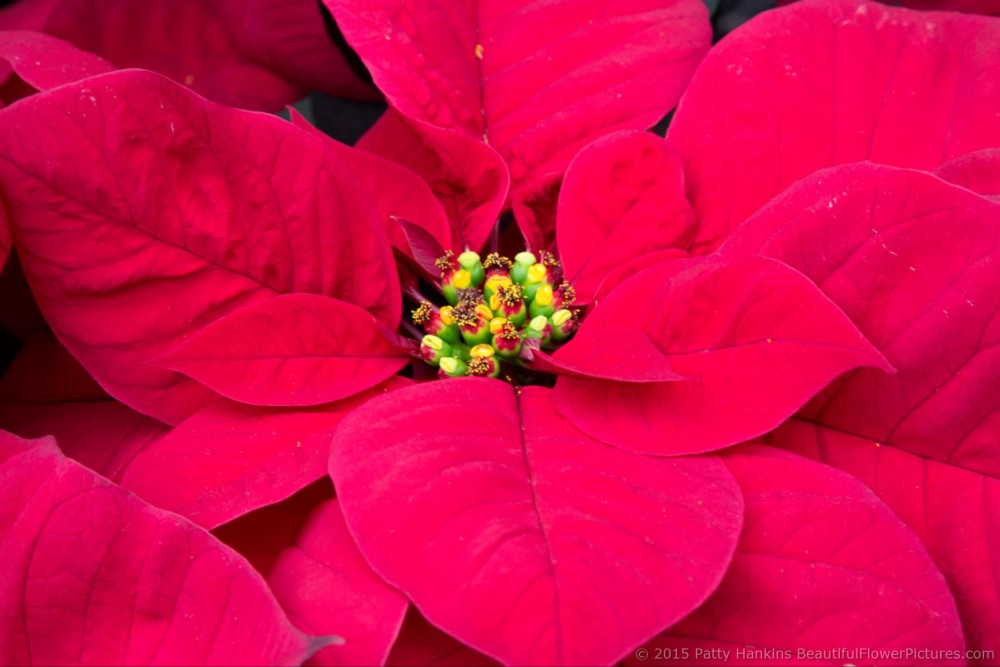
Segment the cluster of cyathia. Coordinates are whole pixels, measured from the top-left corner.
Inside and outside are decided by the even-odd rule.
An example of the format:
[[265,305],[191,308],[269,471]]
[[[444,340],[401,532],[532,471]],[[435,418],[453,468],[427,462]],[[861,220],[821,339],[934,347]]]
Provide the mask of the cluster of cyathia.
[[578,312],[570,309],[575,298],[574,288],[562,279],[562,267],[553,254],[543,251],[540,258],[528,251],[517,254],[513,261],[494,252],[482,260],[477,252],[467,251],[456,256],[449,251],[436,261],[441,273],[441,291],[448,304],[439,308],[428,301],[422,301],[412,314],[412,320],[425,331],[420,347],[421,358],[438,369],[441,378],[466,376],[499,377],[504,363],[521,364],[526,349],[551,348],[568,338],[578,326]]

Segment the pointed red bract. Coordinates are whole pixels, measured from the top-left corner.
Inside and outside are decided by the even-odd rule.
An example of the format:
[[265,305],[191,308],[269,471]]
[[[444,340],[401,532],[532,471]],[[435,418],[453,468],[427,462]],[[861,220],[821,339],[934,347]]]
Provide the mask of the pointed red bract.
[[379,210],[389,238],[394,246],[412,256],[413,252],[406,236],[394,221],[395,218],[403,218],[423,228],[447,248],[452,247],[449,223],[442,206],[424,180],[414,172],[396,163],[365,151],[345,145],[323,134],[293,108],[289,107],[288,111],[293,124],[320,137],[348,164],[371,194],[374,203]]
[[559,256],[564,266],[565,278],[574,285],[579,303],[591,303],[604,278],[619,265],[644,254],[670,248],[686,249],[694,229],[693,212],[685,197],[682,166],[676,152],[657,136],[647,133],[629,132],[610,135],[589,145],[571,163],[560,190],[556,225]]
[[465,643],[508,664],[611,664],[654,634],[689,613],[715,588],[726,568],[741,525],[743,503],[725,467],[712,457],[668,459],[646,457],[607,446],[586,436],[554,413],[548,388],[512,386],[496,380],[466,378],[419,385],[370,402],[347,417],[334,436],[329,467],[351,532],[374,570],[405,592],[429,620]]
[[719,251],[728,255],[767,255],[793,267],[810,277],[846,314],[899,372],[890,376],[873,369],[860,369],[838,381],[802,411],[801,416],[868,439],[894,444],[913,453],[995,475],[1000,474],[1000,451],[996,448],[1000,422],[1000,294],[996,288],[1000,281],[1000,204],[921,172],[863,164],[828,170],[800,182],[742,226]]
[[27,442],[5,433],[0,434],[0,508],[0,558],[5,565],[0,573],[0,660],[5,664],[256,664],[297,665],[320,644],[297,631],[289,622],[264,583],[243,559],[201,530],[173,514],[153,508],[61,455],[52,439]]
[[[560,413],[590,435],[619,447],[657,455],[691,454],[728,447],[771,430],[796,411],[836,376],[859,366],[873,366],[885,371],[891,369],[847,317],[804,276],[777,262],[757,257],[734,261],[712,258],[667,261],[644,271],[618,286],[584,321],[578,335],[553,355],[556,362],[567,358],[576,374],[598,378],[560,377],[555,388],[555,404]],[[661,357],[658,365],[685,379],[658,383],[651,369],[656,353]],[[634,333],[620,340],[616,336],[625,327]]]
[[349,534],[338,501],[330,500],[315,510],[300,533],[295,545],[282,552],[268,577],[269,586],[293,622],[303,631],[316,635],[336,635],[344,638],[344,645],[327,647],[315,655],[305,664],[317,666],[356,665],[382,665],[399,631],[409,603],[406,597],[388,585],[372,571]]
[[612,4],[603,2],[545,3],[508,0],[443,0],[324,0],[350,43],[365,62],[390,104],[410,118],[461,132],[496,148],[510,167],[513,182],[520,186],[550,172],[561,172],[580,148],[605,133],[622,129],[643,129],[656,123],[674,106],[699,61],[708,49],[711,33],[705,6],[696,0],[633,0]]
[[[767,447],[751,446],[736,449],[724,459],[745,494],[746,524],[733,562],[722,584],[709,600],[686,619],[646,645],[649,657],[688,650],[689,658],[704,650],[696,663],[795,665],[799,664],[964,665],[962,626],[946,581],[919,540],[897,516],[856,479],[827,466]],[[898,650],[897,656],[836,653],[864,648],[874,652]],[[807,660],[802,651],[822,652]],[[707,657],[713,648],[729,652]],[[654,664],[671,664],[671,660],[653,660]],[[634,659],[625,664],[645,664]]]
[[308,406],[331,402],[351,396],[382,382],[412,360],[408,352],[389,338],[389,332],[371,314],[352,304],[313,294],[288,294],[239,308],[198,331],[155,362],[161,366],[182,372],[229,398],[252,405],[275,406]]
[[44,90],[92,76],[111,71],[115,68],[111,64],[92,54],[81,51],[66,42],[41,33],[26,31],[0,31],[0,58],[6,60],[17,75],[26,83],[38,90]]
[[336,297],[367,308],[395,327],[402,311],[394,261],[374,204],[358,178],[324,143],[279,119],[215,106],[155,74],[125,70],[32,96],[5,111],[0,140],[0,177],[23,264],[43,312],[60,340],[112,395],[136,409],[168,422],[178,422],[209,401],[211,394],[180,374],[147,364],[196,330],[235,308],[287,292],[308,292]]
[[[0,13],[0,28],[40,31],[66,41],[83,50],[98,55],[122,69],[133,67],[156,71],[222,104],[273,112],[303,96],[303,83],[316,81],[315,75],[303,78],[302,65],[315,64],[315,58],[330,53],[329,71],[344,70],[344,61],[327,39],[319,12],[309,0],[283,0],[283,18],[279,23],[269,18],[275,2],[264,0],[225,0],[209,2],[198,0],[146,0],[140,4],[128,0],[21,0]],[[282,57],[289,47],[281,43],[296,33],[308,49],[299,55],[302,63]],[[298,83],[285,79],[285,70]]]
[[205,528],[212,529],[250,511],[282,500],[323,476],[327,465],[331,432],[346,414],[372,397],[409,384],[407,380],[395,378],[381,386],[347,400],[309,410],[279,410],[223,403],[205,408],[180,424],[166,436],[146,447],[130,461],[121,478],[121,485],[153,505],[176,512]]
[[498,667],[498,662],[466,646],[430,624],[411,605],[397,638],[385,663],[386,667]]
[[718,246],[735,226],[791,183],[822,168],[863,160],[930,170],[967,152],[1000,146],[1000,127],[995,114],[1000,105],[1000,22],[990,18],[952,13],[921,13],[860,0],[805,0],[789,7],[760,14],[713,49],[696,74],[670,126],[668,140],[680,149],[699,226],[696,247],[704,252]]
[[[477,251],[482,248],[499,216],[508,193],[510,177],[502,158],[491,148],[458,132],[445,130],[410,120],[390,108],[357,143],[357,148],[380,156],[408,168],[423,178],[443,205],[451,226],[451,249],[460,252],[467,246]],[[439,242],[446,246],[446,239],[438,238]]]

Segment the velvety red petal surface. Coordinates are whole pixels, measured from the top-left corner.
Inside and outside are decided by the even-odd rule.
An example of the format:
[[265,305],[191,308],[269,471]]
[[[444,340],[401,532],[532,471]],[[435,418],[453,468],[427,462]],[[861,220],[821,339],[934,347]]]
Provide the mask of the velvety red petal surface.
[[656,123],[673,107],[710,42],[711,32],[704,5],[694,0],[631,0],[610,4],[604,2],[540,3],[521,0],[325,0],[348,40],[368,66],[377,85],[395,108],[411,118],[458,131],[494,146],[508,162],[514,183],[523,184],[549,172],[561,172],[579,149],[602,134],[619,129],[643,129]]
[[977,151],[961,156],[941,166],[935,173],[941,178],[996,200],[1000,198],[1000,148]]
[[[724,459],[744,492],[747,518],[734,561],[716,593],[693,614],[645,646],[650,656],[687,647],[693,659],[697,651],[728,650],[728,657],[703,653],[692,662],[710,664],[795,664],[962,665],[965,645],[955,604],[944,578],[915,534],[875,495],[855,479],[833,468],[767,447],[751,446],[737,448]],[[913,650],[893,658],[874,655],[837,655],[836,649]],[[827,651],[807,660],[800,651]],[[788,653],[765,654],[763,649],[785,649]],[[939,653],[919,655],[921,648]],[[949,658],[945,651],[956,651],[959,655]],[[643,664],[633,658],[627,665]]]
[[404,378],[392,378],[389,382],[348,400],[308,410],[291,411],[223,403],[205,408],[180,424],[166,436],[146,447],[130,461],[121,478],[121,485],[153,505],[179,513],[202,527],[211,529],[255,509],[284,499],[324,475],[329,457],[330,431],[352,410],[371,398],[409,384]]
[[58,453],[54,440],[26,441],[0,433],[0,495],[0,558],[5,565],[0,574],[0,658],[6,664],[298,664],[321,643],[298,632],[289,622],[260,577],[241,558],[209,535],[177,516],[149,506]]
[[685,197],[683,168],[675,150],[654,134],[641,132],[616,133],[596,141],[585,148],[572,162],[563,181],[559,195],[556,225],[559,255],[564,267],[565,277],[574,285],[579,303],[589,303],[608,274],[618,266],[638,256],[668,248],[686,249],[694,230],[694,214]]
[[[273,3],[266,0],[226,0],[211,2],[196,0],[148,0],[138,3],[127,0],[22,0],[0,12],[0,28],[35,30],[63,39],[83,50],[100,56],[121,68],[134,67],[156,71],[220,103],[244,108],[274,111],[302,96],[303,90],[271,66],[290,46],[282,43],[294,34],[303,40],[302,58],[309,60],[312,49],[324,47],[336,52],[328,42],[324,46],[318,39],[325,36],[319,13],[307,0],[283,0],[285,12],[284,24],[272,25],[271,30],[262,30],[257,12],[267,13]],[[343,68],[342,57],[329,61],[330,69]],[[289,63],[288,69],[295,71],[295,63]]]
[[[958,606],[969,649],[1000,649],[1000,571],[996,556],[1000,547],[1000,479],[996,474],[988,475],[912,455],[889,444],[875,442],[801,420],[792,420],[769,437],[774,444],[825,462],[855,476],[879,495],[920,538],[947,579]],[[970,664],[996,665],[996,659],[974,661]]]
[[432,625],[422,617],[416,609],[411,606],[407,614],[399,634],[385,663],[386,667],[497,667],[500,663],[464,645]]
[[953,13],[926,14],[859,0],[805,0],[783,9],[760,14],[714,48],[694,78],[671,125],[667,139],[679,148],[685,163],[689,191],[700,223],[697,247],[706,251],[718,245],[730,230],[791,183],[824,167],[864,160],[930,170],[966,152],[1000,146],[1000,129],[995,110],[1000,107],[1000,23],[991,18]]
[[92,76],[112,71],[114,67],[106,61],[89,53],[81,51],[66,42],[41,33],[25,31],[0,31],[0,57],[6,60],[18,76],[26,83],[39,90],[44,90]]
[[312,125],[294,108],[288,107],[290,120],[296,126],[320,136],[351,167],[370,193],[381,214],[390,240],[394,246],[412,255],[412,251],[405,235],[393,221],[397,218],[402,218],[420,226],[447,248],[452,247],[449,222],[444,210],[425,180],[409,169],[371,153],[348,146],[328,137]]
[[41,307],[57,336],[112,395],[138,410],[172,423],[183,419],[208,401],[211,394],[180,374],[146,364],[196,330],[237,307],[287,292],[309,292],[336,297],[366,307],[394,327],[402,312],[394,261],[372,199],[349,167],[321,141],[279,119],[217,106],[154,74],[125,70],[32,96],[7,109],[0,139],[0,177],[23,264]]
[[834,383],[801,412],[800,416],[873,441],[890,442],[915,454],[995,475],[1000,472],[997,437],[1000,427],[1000,295],[996,288],[1000,281],[1000,204],[920,172],[863,164],[832,169],[800,182],[741,227],[720,251],[726,254],[765,254],[803,272],[834,300],[898,371],[894,376],[862,368]]
[[369,313],[352,304],[323,296],[303,293],[284,295],[239,308],[201,329],[156,361],[158,365],[185,373],[224,396],[244,403],[269,406],[306,406],[327,403],[351,396],[382,382],[412,360],[407,351],[390,339],[390,332]]
[[[891,368],[838,307],[825,296],[804,276],[780,263],[762,258],[747,258],[734,262],[717,258],[666,261],[627,280],[600,303],[582,324],[579,335],[554,354],[554,360],[570,360],[574,371],[606,379],[558,378],[554,396],[558,412],[590,435],[619,447],[652,454],[690,454],[724,448],[771,430],[796,411],[836,376],[859,366],[875,366],[881,374]],[[655,365],[663,365],[686,380],[658,382],[649,374]],[[634,335],[622,338],[617,332],[626,327]],[[618,373],[615,381],[608,380],[609,369]]]
[[354,665],[382,665],[399,631],[409,603],[406,597],[388,585],[372,571],[349,534],[337,500],[330,500],[315,510],[300,533],[295,545],[282,552],[268,577],[268,582],[276,597],[297,627],[313,635],[337,635],[344,638],[344,645],[324,648],[305,664],[321,666]]
[[696,607],[715,587],[726,569],[742,522],[742,499],[725,468],[713,457],[658,459],[626,452],[590,439],[553,412],[550,390],[538,387],[515,388],[497,380],[467,378],[419,385],[368,403],[342,422],[331,449],[330,471],[350,530],[374,570],[405,592],[429,620],[470,646],[509,664],[611,664]]
[[[459,253],[467,246],[477,251],[483,247],[504,205],[510,184],[509,172],[500,155],[487,145],[461,134],[411,120],[390,108],[357,143],[357,148],[380,156],[410,169],[426,181],[443,206],[450,222],[452,249]],[[446,239],[438,238],[447,249]]]

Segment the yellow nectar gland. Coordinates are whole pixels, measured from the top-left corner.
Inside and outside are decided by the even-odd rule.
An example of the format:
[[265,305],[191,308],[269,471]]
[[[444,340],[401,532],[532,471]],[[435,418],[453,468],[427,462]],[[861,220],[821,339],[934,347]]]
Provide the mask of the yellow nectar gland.
[[537,291],[535,295],[534,302],[541,306],[547,306],[552,304],[554,296],[552,286],[548,284],[543,284]]
[[452,285],[458,289],[465,289],[471,286],[472,280],[471,273],[463,269],[455,271],[452,278]]
[[493,356],[495,352],[492,346],[485,344],[479,344],[474,346],[470,350],[470,356],[476,359],[488,358]]
[[493,320],[494,315],[491,309],[484,304],[476,304],[475,311],[479,317],[487,321]]
[[445,306],[440,309],[439,313],[443,323],[447,325],[455,324],[454,308],[451,306]]
[[495,292],[499,290],[503,286],[508,286],[512,284],[512,280],[507,276],[500,274],[496,274],[487,279],[485,286],[487,290]]
[[529,268],[527,274],[527,282],[536,284],[544,282],[547,274],[547,270],[544,264],[540,263],[536,263]]
[[499,295],[495,293],[491,295],[489,302],[489,307],[494,311],[499,311],[501,307],[501,301]]
[[494,335],[500,334],[504,329],[505,324],[507,324],[508,320],[502,317],[495,317],[490,322],[490,333]]

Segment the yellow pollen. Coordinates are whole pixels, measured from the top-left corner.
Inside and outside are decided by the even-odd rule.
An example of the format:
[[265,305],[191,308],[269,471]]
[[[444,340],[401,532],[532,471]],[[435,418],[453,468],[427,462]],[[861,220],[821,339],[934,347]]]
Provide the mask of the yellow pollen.
[[475,54],[476,58],[482,60],[484,53],[484,48],[482,44],[477,44],[475,48]]
[[527,281],[530,283],[536,284],[544,282],[547,274],[547,270],[544,264],[540,263],[536,263],[529,268],[527,274]]
[[475,307],[471,304],[464,303],[460,303],[459,306],[453,309],[454,320],[459,325],[467,327],[474,327],[478,325],[479,321],[479,317]]
[[454,254],[451,250],[447,250],[445,255],[437,259],[435,262],[436,267],[444,274],[454,268]]
[[534,302],[541,306],[547,306],[552,304],[554,297],[552,286],[548,284],[543,284],[537,291],[534,300]]
[[492,346],[485,344],[474,345],[470,350],[470,355],[474,358],[488,358],[493,356],[495,352]]
[[495,368],[495,361],[488,357],[479,357],[477,358],[473,358],[467,365],[469,375],[483,377],[491,375]]
[[497,317],[492,319],[490,323],[490,330],[491,334],[496,335],[501,333],[504,329],[504,325],[508,322],[506,318],[501,317]]
[[470,287],[472,281],[471,272],[461,269],[454,272],[452,279],[452,285],[458,289],[465,289]]
[[443,306],[440,311],[440,316],[443,323],[447,325],[455,324],[454,308],[451,306]]
[[501,331],[497,334],[500,339],[507,341],[516,341],[520,339],[520,335],[516,326],[511,322],[505,322]]
[[559,285],[559,291],[562,298],[562,306],[570,306],[575,302],[576,296],[575,290],[568,282],[564,281]]
[[475,311],[479,317],[485,320],[489,321],[493,319],[493,313],[490,308],[483,304],[479,304],[475,306]]
[[424,301],[414,310],[412,312],[411,316],[414,323],[419,325],[423,325],[430,321],[433,311],[433,307],[430,302]]
[[519,307],[523,300],[523,289],[520,285],[512,284],[499,287],[497,291],[497,295],[503,304],[510,307]]
[[502,256],[499,253],[493,252],[488,254],[486,258],[483,262],[484,269],[505,269],[509,270],[512,266],[511,260],[506,257]]

